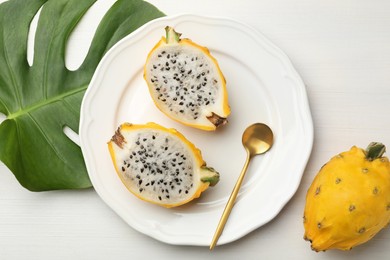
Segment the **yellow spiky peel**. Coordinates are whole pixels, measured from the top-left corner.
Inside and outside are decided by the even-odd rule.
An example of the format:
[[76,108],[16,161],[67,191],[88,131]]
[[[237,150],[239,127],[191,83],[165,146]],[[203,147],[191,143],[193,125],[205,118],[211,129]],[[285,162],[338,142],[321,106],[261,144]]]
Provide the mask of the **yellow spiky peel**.
[[312,249],[316,251],[324,251],[330,249],[348,250],[369,240],[388,224],[390,220],[390,164],[388,158],[382,156],[385,151],[384,145],[377,143],[371,143],[366,150],[354,146],[348,151],[338,154],[322,167],[307,192],[304,214],[304,226],[305,230],[304,239],[310,241]]

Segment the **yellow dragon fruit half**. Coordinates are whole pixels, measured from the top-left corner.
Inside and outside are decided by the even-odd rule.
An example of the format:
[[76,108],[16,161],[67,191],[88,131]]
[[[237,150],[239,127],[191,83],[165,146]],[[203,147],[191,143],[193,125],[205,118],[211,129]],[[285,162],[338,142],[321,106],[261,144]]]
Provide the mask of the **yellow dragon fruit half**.
[[331,249],[349,250],[358,245],[367,242],[389,223],[390,219],[390,164],[388,158],[382,156],[385,151],[385,146],[380,143],[372,143],[364,150],[354,146],[348,151],[341,153],[333,158],[321,168],[307,192],[304,214],[304,226],[305,230],[304,239],[310,241],[312,249],[316,251],[323,251]]
[[212,167],[208,167],[202,157],[200,150],[175,129],[169,129],[154,123],[149,123],[141,125],[126,123],[120,125],[108,144],[108,148],[116,171],[121,181],[129,191],[142,200],[156,204],[167,208],[176,207],[187,203],[200,196],[202,192],[218,183],[219,179],[219,173],[215,171]]
[[187,38],[180,38],[181,34],[177,32],[171,27],[166,26],[166,37],[162,37],[161,39],[150,52],[144,67],[144,77],[147,83],[151,97],[159,110],[172,119],[185,125],[204,130],[213,131],[227,123],[227,118],[230,113],[230,107],[228,103],[228,96],[225,78],[216,59],[211,54],[208,48],[199,45]]

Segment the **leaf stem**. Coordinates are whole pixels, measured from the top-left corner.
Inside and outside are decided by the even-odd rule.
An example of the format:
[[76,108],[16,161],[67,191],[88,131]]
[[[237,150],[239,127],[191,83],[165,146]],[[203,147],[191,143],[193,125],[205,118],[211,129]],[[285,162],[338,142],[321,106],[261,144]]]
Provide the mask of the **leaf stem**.
[[25,114],[30,113],[30,112],[39,108],[47,105],[61,100],[67,97],[83,91],[86,90],[88,85],[83,86],[56,96],[42,101],[34,104],[30,106],[24,108],[14,113],[9,114],[6,119],[14,119]]

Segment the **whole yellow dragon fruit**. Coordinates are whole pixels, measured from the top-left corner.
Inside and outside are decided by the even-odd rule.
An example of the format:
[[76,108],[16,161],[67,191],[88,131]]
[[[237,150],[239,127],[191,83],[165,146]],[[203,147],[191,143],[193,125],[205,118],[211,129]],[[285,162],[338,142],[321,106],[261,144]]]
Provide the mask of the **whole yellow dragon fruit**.
[[304,214],[304,224],[305,232],[304,239],[310,241],[312,249],[316,251],[324,251],[330,249],[348,250],[369,240],[390,222],[390,164],[388,158],[382,156],[385,151],[385,146],[380,143],[372,143],[364,150],[354,146],[349,150],[334,157],[321,168],[307,192]]

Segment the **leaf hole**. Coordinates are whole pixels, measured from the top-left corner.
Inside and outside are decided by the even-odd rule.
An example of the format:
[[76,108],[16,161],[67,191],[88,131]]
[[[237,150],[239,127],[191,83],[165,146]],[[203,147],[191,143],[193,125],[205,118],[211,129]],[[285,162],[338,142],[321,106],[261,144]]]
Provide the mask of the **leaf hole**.
[[7,116],[5,114],[1,113],[0,114],[0,126],[2,122],[6,120]]
[[30,66],[34,65],[33,64],[34,56],[35,36],[39,19],[41,11],[44,5],[42,5],[42,6],[38,11],[32,20],[30,24],[27,41],[27,61]]
[[84,61],[86,57],[96,30],[99,24],[103,17],[110,8],[115,2],[115,0],[111,0],[107,1],[98,1],[93,4],[86,12],[83,16],[70,34],[65,48],[65,65],[68,70],[73,71],[77,70],[81,66]]
[[64,134],[72,141],[79,146],[80,146],[80,142],[79,135],[77,133],[67,126],[64,126],[63,129]]

